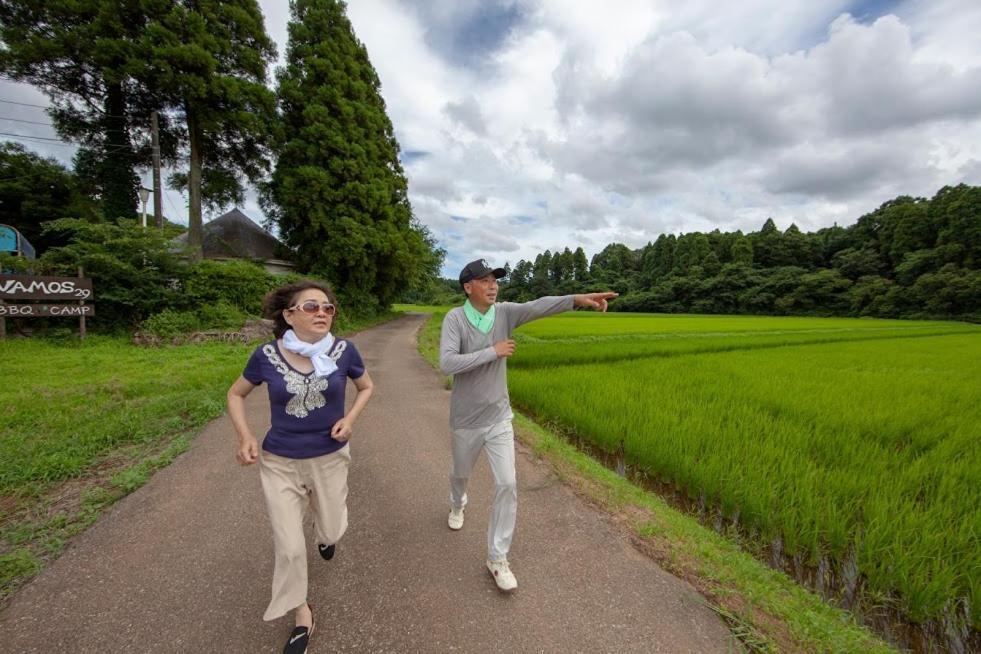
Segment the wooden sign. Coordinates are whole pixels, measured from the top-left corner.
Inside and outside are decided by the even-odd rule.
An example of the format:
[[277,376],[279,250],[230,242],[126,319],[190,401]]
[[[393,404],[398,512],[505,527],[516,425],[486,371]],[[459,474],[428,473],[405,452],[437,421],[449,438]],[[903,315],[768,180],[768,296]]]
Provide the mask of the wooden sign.
[[72,300],[81,301],[93,299],[92,290],[92,282],[91,278],[69,277],[43,277],[19,275],[0,274],[0,301],[23,300]]
[[94,305],[64,304],[25,304],[19,305],[0,303],[0,317],[20,318],[33,317],[68,317],[95,316]]

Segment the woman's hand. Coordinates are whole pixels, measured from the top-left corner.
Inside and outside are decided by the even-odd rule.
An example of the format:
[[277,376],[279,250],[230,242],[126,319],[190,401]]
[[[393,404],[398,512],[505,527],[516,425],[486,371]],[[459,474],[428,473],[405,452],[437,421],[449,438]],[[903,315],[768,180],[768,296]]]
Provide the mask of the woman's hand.
[[238,448],[236,454],[236,459],[240,465],[245,466],[253,464],[258,460],[259,451],[257,442],[250,429],[246,418],[244,404],[245,399],[256,386],[244,378],[240,376],[229,389],[227,395],[227,401],[228,413],[238,436]]
[[245,466],[253,464],[258,460],[258,441],[253,437],[240,439],[239,447],[236,454],[236,458],[240,465]]
[[360,377],[352,380],[358,392],[354,402],[347,414],[337,421],[331,429],[331,437],[340,442],[347,442],[352,435],[354,424],[373,392],[373,383],[368,373],[364,372]]
[[331,437],[335,440],[342,442],[348,441],[353,433],[353,427],[354,421],[348,416],[344,416],[335,423],[331,430]]

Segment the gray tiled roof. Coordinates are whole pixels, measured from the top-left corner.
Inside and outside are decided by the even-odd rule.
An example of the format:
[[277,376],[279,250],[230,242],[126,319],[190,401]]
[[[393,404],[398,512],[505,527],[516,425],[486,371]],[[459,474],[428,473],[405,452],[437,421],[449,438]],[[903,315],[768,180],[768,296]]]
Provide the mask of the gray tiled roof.
[[[263,229],[237,208],[236,208],[203,225],[203,255],[204,259],[215,258],[235,258],[267,260],[281,258],[279,241]],[[187,243],[187,232],[174,239],[183,246]]]

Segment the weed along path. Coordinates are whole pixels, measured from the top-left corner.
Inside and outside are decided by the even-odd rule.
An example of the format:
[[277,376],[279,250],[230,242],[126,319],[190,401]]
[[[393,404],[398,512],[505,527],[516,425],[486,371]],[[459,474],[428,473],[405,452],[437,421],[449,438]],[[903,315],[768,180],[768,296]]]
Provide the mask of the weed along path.
[[[445,527],[448,507],[448,395],[441,378],[417,353],[413,337],[424,317],[409,315],[354,337],[376,384],[376,394],[354,431],[349,502],[351,524],[332,561],[324,562],[309,544],[310,598],[318,624],[309,652],[728,652],[740,649],[723,623],[690,586],[667,573],[634,549],[610,519],[577,497],[556,479],[549,468],[522,451],[518,457],[519,503],[518,529],[510,557],[520,585],[512,595],[501,595],[483,566],[486,524],[493,484],[485,461],[477,465],[465,527],[456,533]],[[0,615],[0,652],[279,652],[291,627],[289,618],[263,624],[272,568],[271,539],[256,468],[242,469],[234,463],[232,424],[224,417],[208,425],[189,450],[75,540],[58,560],[10,599]],[[248,408],[255,431],[263,434],[268,417],[263,388],[249,397]]]

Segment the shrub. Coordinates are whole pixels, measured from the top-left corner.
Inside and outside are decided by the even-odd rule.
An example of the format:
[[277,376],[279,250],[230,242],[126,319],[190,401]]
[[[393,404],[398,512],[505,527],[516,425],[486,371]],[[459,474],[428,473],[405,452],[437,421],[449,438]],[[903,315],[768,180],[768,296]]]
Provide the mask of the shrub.
[[34,262],[23,257],[17,256],[7,252],[0,252],[0,272],[8,274],[30,274],[33,266]]
[[69,245],[49,249],[40,259],[45,274],[75,276],[78,266],[83,266],[85,276],[93,279],[93,291],[96,314],[91,321],[92,328],[102,331],[123,331],[136,326],[148,317],[174,305],[178,298],[175,282],[180,276],[181,265],[177,254],[171,251],[167,235],[158,230],[141,228],[135,221],[121,220],[116,223],[91,224],[80,220],[62,219],[47,223],[45,229],[66,234]]
[[166,309],[146,319],[142,324],[142,330],[156,336],[168,339],[198,331],[200,327],[200,321],[197,315],[191,311],[179,311],[172,309]]
[[241,312],[251,315],[260,315],[263,296],[271,290],[286,282],[286,278],[274,275],[268,272],[260,265],[247,261],[210,261],[206,260],[189,266],[183,272],[183,292],[180,305],[187,310],[198,310],[206,306],[222,303],[235,307]]
[[240,329],[248,318],[248,315],[235,306],[222,300],[215,303],[204,304],[194,310],[184,310],[166,309],[150,317],[141,324],[142,331],[161,338],[170,339],[180,336],[185,336],[197,331],[217,330],[232,331]]
[[221,299],[219,302],[201,305],[194,313],[202,330],[237,330],[241,327],[249,316],[236,306]]

